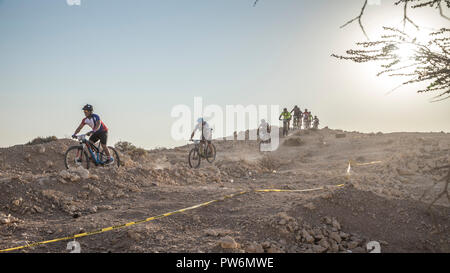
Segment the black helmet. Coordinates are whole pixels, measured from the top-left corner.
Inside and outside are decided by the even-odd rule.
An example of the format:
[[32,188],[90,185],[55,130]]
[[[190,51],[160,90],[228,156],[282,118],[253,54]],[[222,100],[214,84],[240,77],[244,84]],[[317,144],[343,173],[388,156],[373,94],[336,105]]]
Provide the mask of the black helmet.
[[84,110],[91,111],[92,113],[93,109],[93,106],[89,104],[87,104],[81,109]]

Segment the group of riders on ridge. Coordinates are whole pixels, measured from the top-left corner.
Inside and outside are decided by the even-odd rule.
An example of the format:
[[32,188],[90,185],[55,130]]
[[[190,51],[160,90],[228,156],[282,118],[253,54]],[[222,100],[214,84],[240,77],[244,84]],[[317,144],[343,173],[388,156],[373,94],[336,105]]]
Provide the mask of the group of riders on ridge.
[[[82,119],[81,123],[77,128],[71,138],[77,138],[77,134],[82,130],[85,125],[88,125],[92,130],[85,135],[90,136],[89,140],[91,143],[95,143],[99,141],[107,157],[107,159],[104,164],[107,165],[114,163],[114,159],[111,155],[107,146],[108,130],[107,126],[103,122],[98,115],[93,113],[93,105],[87,104],[82,109],[84,112],[85,118]],[[285,107],[278,120],[283,121],[283,136],[287,136],[287,134],[290,129],[290,123],[293,118],[293,129],[301,129],[303,124],[304,130],[310,129],[312,124],[313,129],[318,129],[319,123],[317,116],[313,116],[306,108],[304,112],[296,105],[290,113]],[[190,138],[192,140],[196,131],[200,131],[202,135],[201,143],[206,143],[211,150],[212,130],[207,122],[203,118],[199,118]],[[266,141],[270,140],[270,125],[263,119],[258,129],[258,135],[261,141]],[[81,157],[77,161],[81,162]]]
[[[303,129],[307,130],[312,128],[317,130],[319,125],[319,120],[317,116],[313,116],[311,112],[307,109],[303,112],[297,105],[290,111],[285,107],[283,111],[279,116],[279,120],[283,122],[283,136],[287,136],[289,131],[291,128],[291,120],[293,120],[293,124],[292,128],[295,130]],[[258,129],[258,136],[261,141],[266,142],[270,141],[270,125],[267,121],[263,119]]]
[[290,130],[290,123],[293,117],[293,129],[301,129],[302,125],[305,130],[312,128],[317,130],[319,125],[319,120],[316,115],[313,117],[312,113],[306,108],[304,112],[296,105],[290,112],[285,107],[279,118],[280,121],[283,121],[284,128],[286,132]]

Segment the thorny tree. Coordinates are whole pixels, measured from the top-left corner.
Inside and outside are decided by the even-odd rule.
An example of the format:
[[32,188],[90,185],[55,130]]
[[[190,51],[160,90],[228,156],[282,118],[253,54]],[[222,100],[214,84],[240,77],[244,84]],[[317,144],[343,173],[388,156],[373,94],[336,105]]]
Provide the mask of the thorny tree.
[[[406,79],[400,86],[412,84],[422,84],[427,87],[420,88],[417,92],[422,93],[428,92],[439,93],[433,98],[433,102],[445,100],[450,98],[450,29],[444,27],[437,31],[430,33],[427,41],[420,41],[415,37],[408,35],[404,30],[408,23],[420,31],[420,27],[408,16],[408,9],[427,8],[438,9],[440,16],[450,21],[450,18],[444,15],[443,6],[450,8],[450,0],[400,0],[393,3],[396,5],[403,5],[403,31],[397,28],[387,27],[383,27],[385,34],[377,41],[370,41],[356,43],[359,49],[353,49],[347,50],[346,55],[342,56],[334,54],[331,56],[344,60],[350,60],[358,63],[375,62],[381,62],[380,66],[382,70],[378,75],[387,74],[394,77],[406,77]],[[433,200],[429,206],[430,209],[439,199],[445,195],[450,203],[449,187],[450,181],[450,165],[436,168],[434,171],[448,169],[448,173],[441,179],[445,182],[443,191]],[[364,0],[363,6],[359,15],[342,26],[341,28],[345,27],[357,20],[364,35],[368,38],[367,34],[362,23],[362,19],[367,8],[368,0]],[[408,56],[402,54],[406,49]],[[426,191],[422,197],[428,192]]]

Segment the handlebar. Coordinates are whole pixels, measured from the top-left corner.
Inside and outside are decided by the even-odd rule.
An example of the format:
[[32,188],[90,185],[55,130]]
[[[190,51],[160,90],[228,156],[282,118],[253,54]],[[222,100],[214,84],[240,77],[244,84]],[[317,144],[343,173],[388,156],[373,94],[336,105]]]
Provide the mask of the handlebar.
[[80,135],[74,135],[76,136],[72,138],[76,139],[80,141],[85,140],[86,140],[86,134],[82,134]]

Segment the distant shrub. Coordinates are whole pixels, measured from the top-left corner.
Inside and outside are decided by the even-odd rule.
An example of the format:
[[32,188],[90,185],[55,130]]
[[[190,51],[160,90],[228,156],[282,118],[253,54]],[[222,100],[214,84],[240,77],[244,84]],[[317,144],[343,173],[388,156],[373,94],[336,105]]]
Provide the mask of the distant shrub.
[[146,155],[147,153],[147,151],[146,150],[142,148],[138,148],[131,143],[126,141],[120,141],[114,145],[116,149],[117,149],[127,154],[134,160],[138,159]]
[[135,149],[128,152],[129,155],[134,159],[140,158],[146,155],[147,153],[147,151],[145,149],[141,148],[135,148]]
[[272,156],[271,155],[267,155],[258,160],[260,161],[258,162],[261,167],[270,170],[274,170],[278,168],[282,165],[281,162]]
[[35,145],[40,144],[47,143],[51,142],[56,141],[58,140],[56,136],[50,136],[48,137],[38,137],[27,143],[27,145]]
[[122,152],[126,152],[131,151],[137,148],[131,143],[126,141],[121,141],[119,142],[118,142],[114,145],[116,149],[118,149],[122,151]]
[[291,137],[293,138],[289,138],[285,140],[284,145],[287,146],[302,146],[304,143],[300,137]]

